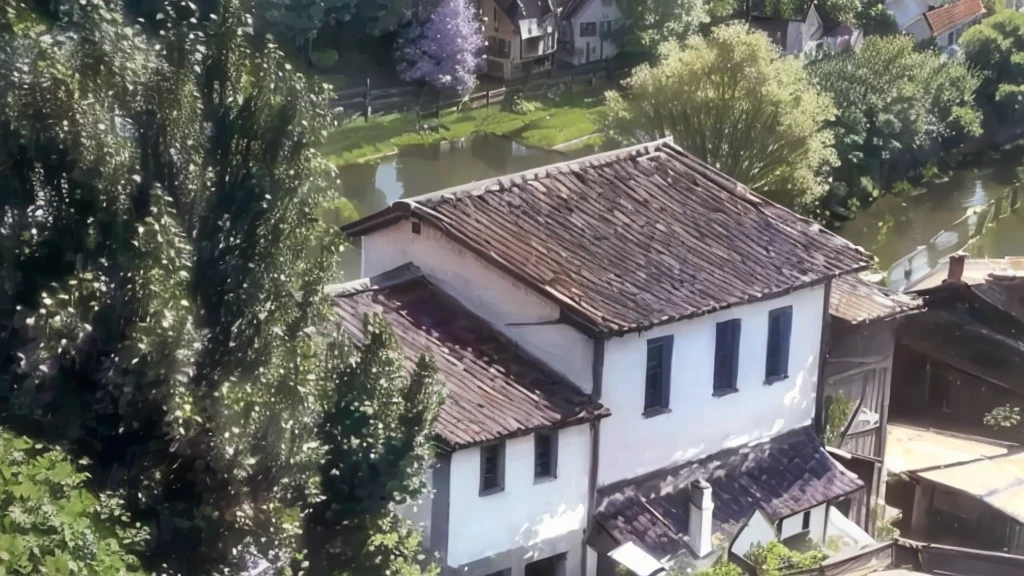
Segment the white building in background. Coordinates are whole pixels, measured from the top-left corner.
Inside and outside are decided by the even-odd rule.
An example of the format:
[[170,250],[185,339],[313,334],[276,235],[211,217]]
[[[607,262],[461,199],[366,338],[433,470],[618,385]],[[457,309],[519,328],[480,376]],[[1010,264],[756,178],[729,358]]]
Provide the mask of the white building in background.
[[618,0],[568,0],[559,11],[560,30],[558,59],[573,65],[580,65],[612,58],[617,52],[617,46],[612,37],[612,31],[622,23],[623,17],[618,4]]
[[550,0],[476,0],[484,22],[486,73],[499,78],[510,78],[551,68],[557,46],[557,34],[555,13]]
[[334,301],[347,328],[357,333],[364,312],[381,312],[392,322],[410,360],[426,350],[435,353],[448,393],[437,430],[441,446],[431,478],[432,491],[402,512],[421,523],[447,574],[521,576],[612,574],[616,560],[643,576],[670,564],[699,566],[768,538],[823,540],[849,528],[832,504],[862,489],[863,483],[829,456],[813,430],[820,417],[823,329],[832,278],[867,267],[868,254],[813,223],[757,195],[664,140],[406,200],[345,227],[349,235],[361,238],[363,280],[345,285]]
[[939,0],[889,0],[885,6],[894,16],[900,31],[911,35],[919,42],[934,38],[938,46],[944,48],[956,45],[966,29],[981,20],[986,12],[982,0],[960,0],[952,2],[943,2]]

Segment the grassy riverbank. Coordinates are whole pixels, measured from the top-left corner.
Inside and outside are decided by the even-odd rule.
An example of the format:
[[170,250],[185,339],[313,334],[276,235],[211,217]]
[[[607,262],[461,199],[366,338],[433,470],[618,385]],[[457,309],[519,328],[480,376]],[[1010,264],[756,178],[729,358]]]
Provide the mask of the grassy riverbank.
[[440,119],[426,120],[448,127],[436,133],[417,133],[415,113],[392,114],[374,118],[368,123],[358,120],[343,125],[330,134],[321,151],[335,165],[349,164],[396,152],[399,147],[414,144],[427,144],[456,139],[479,133],[514,136],[525,145],[550,148],[594,134],[597,130],[597,116],[604,104],[603,95],[592,95],[588,97],[565,98],[550,102],[535,102],[533,111],[523,114],[504,112],[497,107],[460,112],[452,111],[441,115]]

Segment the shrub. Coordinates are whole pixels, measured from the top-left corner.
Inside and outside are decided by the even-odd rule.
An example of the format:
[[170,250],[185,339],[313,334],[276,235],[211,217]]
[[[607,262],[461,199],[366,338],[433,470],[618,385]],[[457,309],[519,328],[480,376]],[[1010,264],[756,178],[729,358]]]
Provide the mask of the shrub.
[[317,51],[310,53],[310,61],[314,67],[320,70],[326,70],[333,66],[339,57],[338,52],[333,49],[327,49],[325,50]]

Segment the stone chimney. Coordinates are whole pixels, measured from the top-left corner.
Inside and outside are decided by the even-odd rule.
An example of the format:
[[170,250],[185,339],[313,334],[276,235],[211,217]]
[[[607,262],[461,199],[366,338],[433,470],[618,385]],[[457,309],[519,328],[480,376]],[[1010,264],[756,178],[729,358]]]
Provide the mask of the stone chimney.
[[699,479],[692,482],[690,486],[689,539],[689,544],[698,557],[704,557],[711,553],[713,548],[712,539],[712,514],[714,508],[711,485],[704,479]]
[[957,283],[961,282],[965,267],[966,258],[966,254],[959,252],[949,257],[947,279],[946,277],[945,282],[952,282]]

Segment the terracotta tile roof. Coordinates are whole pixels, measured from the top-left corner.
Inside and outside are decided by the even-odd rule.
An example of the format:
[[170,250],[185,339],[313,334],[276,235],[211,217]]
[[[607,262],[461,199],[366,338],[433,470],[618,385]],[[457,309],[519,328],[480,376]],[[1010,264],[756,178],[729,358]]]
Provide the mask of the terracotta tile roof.
[[608,411],[562,377],[522,352],[499,332],[421,276],[417,267],[406,265],[391,272],[343,285],[334,297],[334,306],[345,330],[357,340],[361,339],[364,316],[368,313],[381,313],[390,322],[405,353],[406,365],[411,369],[421,354],[432,353],[448,392],[438,420],[436,433],[453,450],[497,439],[522,435],[538,429],[578,424],[608,415]]
[[848,275],[836,279],[833,283],[829,307],[830,314],[853,324],[888,318],[919,309],[923,306],[922,300],[915,296],[895,292],[874,284],[855,275]]
[[852,473],[840,466],[826,451],[809,426],[790,431],[756,445],[722,451],[697,461],[635,479],[605,487],[598,491],[596,520],[617,543],[633,542],[655,558],[673,558],[681,554],[693,556],[688,541],[689,504],[689,485],[694,480],[703,479],[711,483],[714,506],[712,525],[713,533],[721,535],[723,541],[728,542],[756,509],[761,509],[770,520],[775,521],[849,494],[863,487],[863,483]]
[[622,334],[763,299],[824,282],[827,278],[867,268],[871,255],[811,221],[757,195],[666,140],[396,202],[390,208],[344,227],[351,236],[362,235],[414,216],[444,232],[447,236],[551,300],[596,332]]
[[955,29],[984,14],[985,10],[982,0],[962,0],[925,12],[924,17],[933,35],[938,36]]

